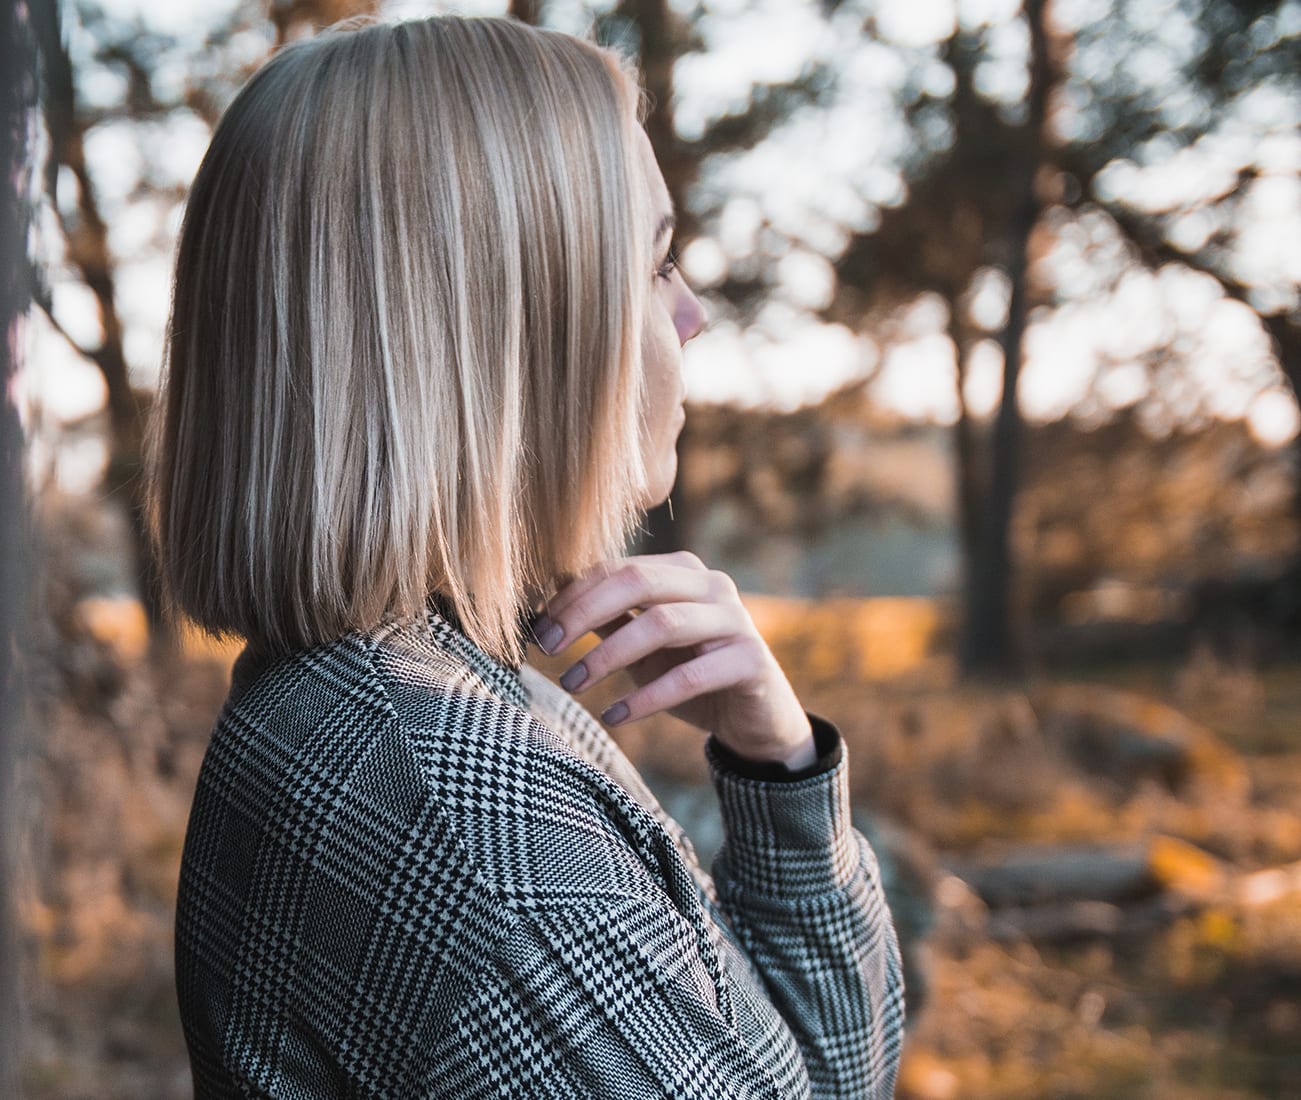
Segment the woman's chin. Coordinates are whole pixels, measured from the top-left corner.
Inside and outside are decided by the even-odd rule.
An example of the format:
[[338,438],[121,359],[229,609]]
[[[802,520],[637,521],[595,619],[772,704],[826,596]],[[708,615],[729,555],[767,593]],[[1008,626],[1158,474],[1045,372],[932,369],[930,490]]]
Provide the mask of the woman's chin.
[[660,475],[652,478],[648,489],[643,499],[643,509],[648,511],[666,502],[671,494],[676,478],[676,461],[671,468]]

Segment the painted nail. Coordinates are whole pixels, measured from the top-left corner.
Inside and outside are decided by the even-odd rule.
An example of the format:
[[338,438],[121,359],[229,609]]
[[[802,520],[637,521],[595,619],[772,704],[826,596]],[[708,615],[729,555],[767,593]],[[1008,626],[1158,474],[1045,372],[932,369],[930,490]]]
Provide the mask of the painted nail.
[[617,725],[627,719],[629,711],[627,704],[621,701],[612,705],[603,712],[601,716],[603,722],[609,725]]
[[559,648],[564,635],[563,626],[554,623],[543,615],[534,626],[534,633],[540,647],[549,654],[556,652]]
[[588,671],[584,662],[579,661],[560,676],[560,685],[572,693],[588,679]]

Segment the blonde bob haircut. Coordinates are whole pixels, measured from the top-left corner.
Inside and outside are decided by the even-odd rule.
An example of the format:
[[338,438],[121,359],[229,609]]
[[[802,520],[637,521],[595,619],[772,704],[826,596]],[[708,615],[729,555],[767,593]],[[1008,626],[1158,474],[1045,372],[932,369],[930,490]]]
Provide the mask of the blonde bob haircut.
[[161,575],[173,606],[214,635],[238,635],[271,652],[309,646],[391,618],[419,619],[432,598],[448,605],[481,649],[516,664],[522,655],[520,617],[531,595],[623,548],[643,504],[641,336],[654,270],[650,196],[636,141],[643,110],[637,78],[618,56],[587,41],[504,19],[444,16],[413,22],[340,27],[282,49],[243,87],[219,123],[190,193],[179,245],[161,396],[149,451],[149,490]]

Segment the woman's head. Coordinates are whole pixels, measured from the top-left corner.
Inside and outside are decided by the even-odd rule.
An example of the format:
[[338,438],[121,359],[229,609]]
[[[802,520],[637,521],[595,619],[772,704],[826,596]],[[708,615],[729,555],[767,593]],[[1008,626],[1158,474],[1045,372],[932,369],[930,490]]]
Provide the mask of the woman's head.
[[163,576],[178,608],[211,631],[240,634],[274,650],[308,644],[393,616],[418,615],[433,591],[452,603],[470,636],[499,657],[518,657],[516,623],[520,596],[619,549],[643,507],[668,490],[645,459],[657,453],[645,421],[647,349],[662,348],[665,291],[656,278],[657,171],[647,172],[636,81],[612,54],[582,40],[505,20],[443,18],[330,32],[279,51],[240,92],[219,125],[191,192],[179,247],[163,396],[151,451],[151,497]]

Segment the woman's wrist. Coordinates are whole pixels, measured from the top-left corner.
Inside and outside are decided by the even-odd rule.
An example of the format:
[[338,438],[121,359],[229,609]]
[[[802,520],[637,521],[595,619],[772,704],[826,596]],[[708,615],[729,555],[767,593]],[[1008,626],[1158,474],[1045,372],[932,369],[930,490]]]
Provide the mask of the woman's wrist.
[[791,771],[798,771],[808,767],[816,762],[818,755],[816,746],[810,725],[809,731],[803,742],[794,750],[782,758],[780,762]]
[[803,722],[803,736],[795,733],[770,743],[757,743],[750,740],[739,743],[731,738],[716,734],[717,739],[738,759],[753,764],[779,764],[791,771],[797,771],[808,767],[817,760],[818,754],[811,725],[805,716]]
[[776,760],[758,760],[738,754],[715,734],[708,739],[706,755],[713,765],[739,779],[783,783],[807,779],[833,770],[839,763],[843,754],[843,745],[839,731],[833,723],[813,713],[805,713],[811,725],[815,756],[807,763],[801,766]]
[[764,644],[765,685],[756,697],[763,702],[742,712],[749,720],[721,722],[713,731],[715,737],[739,758],[758,764],[780,764],[793,771],[807,767],[816,761],[818,754],[811,722],[776,660]]

